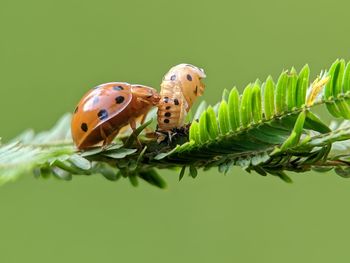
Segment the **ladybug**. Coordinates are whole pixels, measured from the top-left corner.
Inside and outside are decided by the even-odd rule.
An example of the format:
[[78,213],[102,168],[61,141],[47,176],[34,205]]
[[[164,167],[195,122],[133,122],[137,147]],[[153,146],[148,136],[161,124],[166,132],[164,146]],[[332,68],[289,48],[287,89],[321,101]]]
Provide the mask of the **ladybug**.
[[180,64],[171,68],[165,75],[161,84],[161,89],[160,94],[161,98],[158,107],[158,130],[170,132],[172,129],[181,128],[184,124],[185,118],[197,97],[203,94],[205,87],[201,80],[206,77],[204,70],[190,64]]
[[136,128],[136,119],[142,118],[141,123],[143,123],[149,110],[158,103],[160,97],[156,90],[150,87],[141,85],[134,85],[123,82],[110,82],[98,86],[86,93],[80,101],[74,112],[71,123],[71,129],[73,141],[79,150],[90,148],[94,146],[101,145],[105,146],[111,143],[118,133],[120,129],[129,124],[134,131]]

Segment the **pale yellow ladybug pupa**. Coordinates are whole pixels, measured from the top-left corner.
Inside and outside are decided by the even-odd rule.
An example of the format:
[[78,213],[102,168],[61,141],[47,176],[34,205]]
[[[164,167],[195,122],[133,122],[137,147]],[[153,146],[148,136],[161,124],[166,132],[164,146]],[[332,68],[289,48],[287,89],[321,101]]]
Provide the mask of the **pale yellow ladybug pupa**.
[[161,98],[158,107],[158,130],[163,131],[170,131],[175,128],[179,128],[184,125],[185,117],[195,101],[197,97],[203,94],[205,87],[201,80],[206,77],[204,70],[193,65],[189,64],[179,64],[179,65],[172,67],[165,75],[161,84],[161,89],[160,94]]

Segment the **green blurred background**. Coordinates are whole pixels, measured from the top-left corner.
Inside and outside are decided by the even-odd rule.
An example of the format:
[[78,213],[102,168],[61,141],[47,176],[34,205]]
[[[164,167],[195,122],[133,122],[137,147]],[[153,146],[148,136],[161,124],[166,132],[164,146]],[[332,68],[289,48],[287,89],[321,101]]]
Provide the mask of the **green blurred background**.
[[[0,7],[0,124],[0,135],[7,140],[29,127],[39,130],[48,129],[64,113],[72,110],[79,99],[91,86],[110,81],[125,81],[159,87],[162,76],[170,67],[178,63],[187,62],[203,67],[207,72],[205,100],[213,104],[220,99],[222,90],[236,85],[241,88],[257,78],[264,79],[269,73],[276,77],[284,69],[309,63],[314,77],[321,69],[326,68],[338,57],[349,59],[350,36],[349,15],[350,1],[219,1],[192,1],[188,0],[166,1],[115,1],[42,0],[20,1],[0,0]],[[202,172],[196,180],[185,178],[181,183],[177,183],[177,173],[169,171],[163,174],[169,185],[167,190],[159,190],[143,183],[135,189],[126,181],[112,183],[99,176],[73,178],[71,182],[35,179],[29,174],[15,183],[8,184],[0,188],[0,262],[255,262],[349,262],[350,229],[348,222],[350,215],[350,182],[331,173],[292,175],[295,183],[288,185],[273,177],[264,178],[235,169],[229,175],[223,176],[216,171]]]

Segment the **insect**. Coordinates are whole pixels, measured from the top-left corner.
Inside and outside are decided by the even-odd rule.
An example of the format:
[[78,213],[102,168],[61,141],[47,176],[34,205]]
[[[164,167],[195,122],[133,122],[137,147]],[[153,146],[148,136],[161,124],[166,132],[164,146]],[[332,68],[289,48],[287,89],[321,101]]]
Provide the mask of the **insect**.
[[149,110],[158,103],[160,97],[156,90],[150,87],[139,85],[133,85],[123,82],[110,82],[98,86],[86,93],[80,101],[74,112],[71,124],[71,129],[73,140],[79,150],[86,149],[101,144],[105,146],[111,143],[118,133],[120,129],[129,124],[134,131],[136,128],[136,119],[141,118],[141,123],[143,123]]
[[187,114],[197,97],[203,94],[205,86],[200,80],[206,77],[204,70],[189,64],[179,64],[179,65],[172,67],[165,75],[161,84],[161,89],[160,94],[161,98],[158,107],[158,130],[169,132],[175,128],[179,128],[183,126]]

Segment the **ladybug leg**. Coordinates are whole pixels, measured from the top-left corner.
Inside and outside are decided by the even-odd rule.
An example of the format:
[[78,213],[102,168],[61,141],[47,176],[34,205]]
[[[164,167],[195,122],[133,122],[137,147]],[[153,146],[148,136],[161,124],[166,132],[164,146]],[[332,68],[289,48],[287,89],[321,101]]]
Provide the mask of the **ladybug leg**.
[[[147,127],[145,128],[146,136],[149,134],[154,134],[153,130],[151,128]],[[147,116],[147,113],[143,115],[140,122],[141,125],[144,124],[145,121]]]
[[140,147],[141,149],[142,147],[142,145],[137,136],[135,133],[136,129],[136,122],[134,118],[132,118],[129,120],[129,124],[131,128],[133,131],[132,135],[130,136],[134,136],[137,143]]
[[[111,144],[113,140],[116,136],[118,134],[119,130],[113,130],[112,126],[108,123],[105,123],[105,126],[108,125],[107,127],[104,127],[104,125],[101,125],[100,127],[100,131],[101,137],[103,138],[103,142],[102,146],[104,150],[108,145],[110,145]],[[107,128],[108,129],[107,134],[105,128]]]
[[118,134],[119,130],[117,130],[115,131],[107,137],[104,139],[103,143],[103,147],[106,147],[112,143],[117,134]]
[[134,118],[133,118],[129,120],[129,124],[132,130],[135,132],[136,128],[136,122]]
[[141,125],[144,124],[145,121],[147,116],[147,113],[143,115],[141,120],[140,123]]

